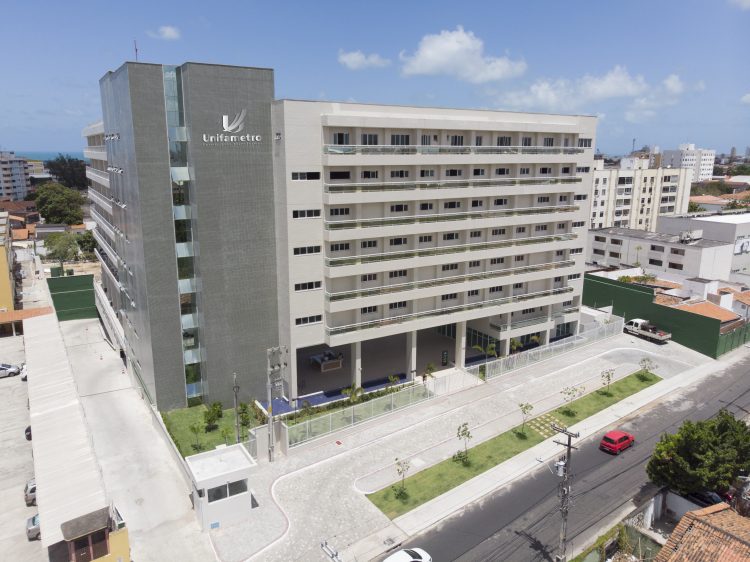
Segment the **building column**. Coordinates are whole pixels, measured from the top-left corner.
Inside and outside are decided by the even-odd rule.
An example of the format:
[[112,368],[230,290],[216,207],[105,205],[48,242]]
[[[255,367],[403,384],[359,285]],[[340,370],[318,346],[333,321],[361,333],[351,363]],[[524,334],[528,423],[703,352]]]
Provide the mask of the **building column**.
[[407,359],[406,366],[406,374],[407,380],[414,380],[417,375],[417,331],[412,331],[406,333],[406,355]]
[[361,349],[361,342],[358,341],[351,344],[351,382],[353,387],[358,388],[362,386]]
[[288,377],[287,379],[290,396],[289,397],[291,406],[296,408],[298,396],[305,394],[304,389],[302,393],[298,387],[297,366],[297,354],[295,349],[290,346],[287,361]]
[[456,333],[454,357],[455,355],[455,366],[458,368],[464,368],[465,364],[466,334],[466,321],[461,322],[456,322],[455,327]]

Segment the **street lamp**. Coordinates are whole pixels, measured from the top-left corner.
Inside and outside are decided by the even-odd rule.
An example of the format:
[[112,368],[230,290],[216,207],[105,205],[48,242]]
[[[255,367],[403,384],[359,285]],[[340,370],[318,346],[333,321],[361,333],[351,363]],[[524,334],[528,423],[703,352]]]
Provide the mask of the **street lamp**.
[[233,381],[234,403],[235,424],[236,438],[236,443],[240,443],[240,424],[238,408],[238,393],[240,389],[239,385],[237,383],[237,377],[236,372],[233,375]]

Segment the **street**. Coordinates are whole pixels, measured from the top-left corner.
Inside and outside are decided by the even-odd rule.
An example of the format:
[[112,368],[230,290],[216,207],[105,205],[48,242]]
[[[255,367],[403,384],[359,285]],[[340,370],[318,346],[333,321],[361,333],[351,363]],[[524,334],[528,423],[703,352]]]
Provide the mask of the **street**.
[[[575,443],[580,448],[572,454],[572,504],[568,524],[568,555],[576,547],[582,547],[591,542],[602,532],[602,521],[628,501],[651,486],[645,472],[645,466],[661,433],[675,431],[685,419],[696,420],[710,418],[724,406],[738,417],[744,417],[750,406],[750,357],[655,405],[650,406],[625,419],[617,426],[635,434],[637,445],[616,457],[598,450],[600,435]],[[558,545],[560,528],[559,501],[557,494],[558,478],[541,465],[539,469],[528,476],[474,504],[440,524],[408,541],[403,547],[421,547],[431,554],[436,562],[456,560],[467,561],[485,560],[510,561],[554,560]]]

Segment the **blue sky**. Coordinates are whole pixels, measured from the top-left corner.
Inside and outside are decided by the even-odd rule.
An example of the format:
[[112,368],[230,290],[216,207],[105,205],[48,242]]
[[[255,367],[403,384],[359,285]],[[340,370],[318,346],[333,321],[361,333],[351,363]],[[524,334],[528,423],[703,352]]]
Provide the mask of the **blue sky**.
[[735,145],[741,153],[750,143],[750,75],[747,58],[750,48],[750,0],[561,0],[464,2],[448,1],[297,2],[128,0],[124,2],[37,0],[4,0],[0,29],[3,75],[0,91],[0,148],[20,150],[80,150],[82,126],[100,117],[98,78],[133,57],[133,40],[137,39],[141,61],[173,64],[194,61],[275,68],[277,97],[459,107],[599,114],[598,147],[609,154],[628,151],[635,136],[637,145],[650,144],[668,148],[687,141],[723,152]]

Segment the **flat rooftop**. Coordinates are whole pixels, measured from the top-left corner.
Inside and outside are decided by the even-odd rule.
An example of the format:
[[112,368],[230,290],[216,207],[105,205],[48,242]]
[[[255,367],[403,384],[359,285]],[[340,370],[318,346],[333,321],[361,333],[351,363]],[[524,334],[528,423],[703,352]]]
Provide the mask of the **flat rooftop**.
[[[680,243],[679,235],[666,234],[655,232],[651,232],[635,229],[615,227],[609,228],[593,229],[589,232],[619,236],[669,244],[676,244],[683,246],[705,248],[715,247],[719,246],[732,245],[731,243],[702,238],[689,243]],[[746,215],[750,218],[750,214]]]
[[704,217],[695,217],[694,220],[710,222],[714,222],[732,224],[741,224],[750,223],[750,213],[744,213],[740,214],[736,214],[716,215]]
[[255,461],[249,455],[242,445],[236,444],[226,447],[222,447],[209,451],[190,456],[185,459],[196,483],[200,482],[239,470],[251,468],[256,465]]

